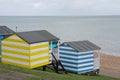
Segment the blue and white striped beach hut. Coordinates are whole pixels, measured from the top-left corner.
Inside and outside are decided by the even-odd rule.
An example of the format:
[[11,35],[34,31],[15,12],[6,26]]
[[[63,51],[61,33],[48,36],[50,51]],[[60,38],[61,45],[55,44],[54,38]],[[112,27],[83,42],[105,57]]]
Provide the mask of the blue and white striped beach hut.
[[5,37],[10,35],[10,34],[14,33],[14,31],[5,26],[0,26],[0,57],[1,55],[1,40],[5,38]]
[[91,42],[87,40],[83,40],[85,41],[80,41],[66,42],[62,44],[61,43],[60,50],[60,55],[59,53],[60,57],[60,60],[66,70],[66,71],[74,73],[79,73],[77,74],[85,73],[97,70],[99,70],[99,58],[95,58],[94,53],[95,55],[95,51],[102,49],[101,48]]

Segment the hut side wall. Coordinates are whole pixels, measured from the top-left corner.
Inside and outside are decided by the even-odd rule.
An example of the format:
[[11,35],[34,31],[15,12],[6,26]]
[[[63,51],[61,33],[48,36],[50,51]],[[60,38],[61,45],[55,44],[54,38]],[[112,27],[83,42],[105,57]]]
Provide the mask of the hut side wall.
[[38,67],[49,64],[49,58],[50,60],[49,55],[50,57],[49,50],[49,42],[40,42],[42,43],[38,43],[32,44],[30,46],[30,62],[31,68],[35,68]]
[[15,34],[12,35],[7,38],[5,38],[2,42],[2,63],[13,65],[22,67],[26,68],[30,68],[29,63],[30,59],[29,61],[29,44],[28,44],[23,40],[20,38]]
[[94,52],[92,51],[88,52],[86,52],[78,53],[78,73],[82,73],[89,72],[94,70]]
[[77,73],[78,71],[78,58],[77,51],[70,47],[70,46],[64,44],[60,46],[60,60],[66,70],[69,72]]
[[69,72],[78,73],[78,74],[81,73],[89,72],[94,70],[94,52],[93,51],[87,52],[82,52],[80,53],[78,52],[74,49],[67,45],[64,44],[60,46],[60,60],[62,63],[65,69]]

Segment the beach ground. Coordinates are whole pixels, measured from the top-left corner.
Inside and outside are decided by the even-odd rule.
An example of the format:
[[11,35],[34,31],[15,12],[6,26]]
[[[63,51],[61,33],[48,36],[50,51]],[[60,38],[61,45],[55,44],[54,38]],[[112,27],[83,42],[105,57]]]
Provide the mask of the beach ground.
[[[120,57],[113,56],[104,54],[101,54],[100,65],[101,69],[100,67],[100,75],[104,75],[117,78],[120,78]],[[38,79],[39,76],[32,75],[18,72],[14,71],[3,70],[2,68],[3,71],[1,71],[0,76],[0,80],[17,80],[15,79],[20,80],[25,80],[30,77],[35,77],[36,78],[37,77]]]
[[100,61],[100,65],[101,71],[100,69],[100,74],[108,76],[120,78],[120,57],[114,56],[103,54],[101,54],[100,57],[101,58]]

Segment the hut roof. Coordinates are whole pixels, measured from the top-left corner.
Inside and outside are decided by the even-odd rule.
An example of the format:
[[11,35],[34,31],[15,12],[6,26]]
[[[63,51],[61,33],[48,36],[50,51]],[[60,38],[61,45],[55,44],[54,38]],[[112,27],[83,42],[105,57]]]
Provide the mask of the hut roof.
[[79,52],[83,52],[96,50],[100,50],[101,48],[93,43],[87,40],[83,40],[85,41],[78,41],[68,42],[64,42],[66,43],[73,48]]
[[0,35],[9,35],[14,33],[14,31],[5,26],[0,26]]
[[16,33],[17,35],[30,44],[35,43],[46,41],[55,41],[60,39],[58,38],[47,31],[45,30],[37,30],[39,31],[34,31],[20,32]]

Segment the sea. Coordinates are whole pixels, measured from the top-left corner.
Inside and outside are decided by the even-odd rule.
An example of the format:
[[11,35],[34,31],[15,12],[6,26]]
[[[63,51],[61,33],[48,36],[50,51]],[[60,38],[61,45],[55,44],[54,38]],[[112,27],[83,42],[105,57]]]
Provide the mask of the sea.
[[116,56],[120,56],[120,16],[0,16],[0,25],[4,25],[7,26],[13,30],[19,32],[25,31],[40,30],[47,30],[53,34],[61,39],[61,43],[69,41],[73,41],[88,40],[94,43],[102,48],[101,51],[103,53],[110,55]]

